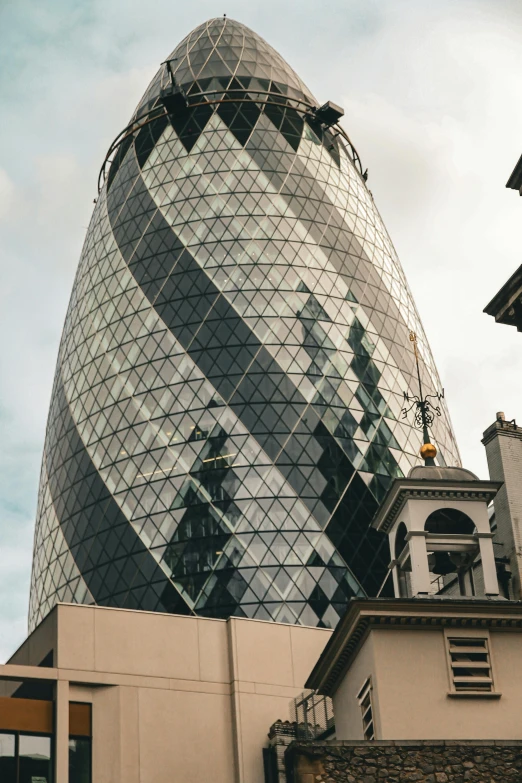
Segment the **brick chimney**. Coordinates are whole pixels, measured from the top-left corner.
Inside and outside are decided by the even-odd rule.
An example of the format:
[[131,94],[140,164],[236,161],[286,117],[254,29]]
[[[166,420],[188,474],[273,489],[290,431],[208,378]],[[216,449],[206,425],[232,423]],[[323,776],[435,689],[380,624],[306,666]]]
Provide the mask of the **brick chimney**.
[[491,480],[504,482],[494,500],[495,515],[497,526],[496,539],[504,544],[504,554],[509,558],[513,577],[511,585],[514,599],[520,600],[522,595],[522,427],[517,426],[515,420],[507,421],[503,412],[498,412],[496,420],[483,434],[482,442],[485,446],[488,465]]

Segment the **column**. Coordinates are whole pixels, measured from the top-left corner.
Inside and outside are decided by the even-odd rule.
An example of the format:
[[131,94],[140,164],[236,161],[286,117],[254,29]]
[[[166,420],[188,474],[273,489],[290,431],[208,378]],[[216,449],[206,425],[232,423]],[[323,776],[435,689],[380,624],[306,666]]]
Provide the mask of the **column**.
[[484,588],[486,595],[498,595],[499,591],[495,560],[494,556],[493,539],[493,533],[478,533],[483,573],[484,584]]
[[55,687],[55,783],[69,783],[69,682],[66,680],[58,680]]
[[420,594],[429,594],[431,584],[426,545],[426,535],[425,531],[410,531],[407,536],[410,553],[411,566],[412,592],[413,596]]

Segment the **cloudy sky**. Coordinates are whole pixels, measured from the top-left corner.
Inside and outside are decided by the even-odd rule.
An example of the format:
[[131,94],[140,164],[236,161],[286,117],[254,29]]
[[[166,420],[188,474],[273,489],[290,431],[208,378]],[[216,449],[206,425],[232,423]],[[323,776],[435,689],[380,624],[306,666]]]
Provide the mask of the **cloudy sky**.
[[504,186],[522,150],[522,3],[518,0],[269,0],[227,0],[225,5],[205,0],[45,0],[0,0],[0,315],[0,662],[24,639],[39,469],[56,354],[71,286],[93,204],[99,166],[112,139],[123,128],[158,65],[188,31],[206,19],[226,13],[256,30],[281,52],[321,101],[331,99],[345,107],[344,124],[370,173],[369,184],[401,258],[423,320],[441,374],[464,464],[485,478],[488,474],[480,437],[499,409],[522,420],[522,335],[484,315],[481,310],[521,261],[522,199]]

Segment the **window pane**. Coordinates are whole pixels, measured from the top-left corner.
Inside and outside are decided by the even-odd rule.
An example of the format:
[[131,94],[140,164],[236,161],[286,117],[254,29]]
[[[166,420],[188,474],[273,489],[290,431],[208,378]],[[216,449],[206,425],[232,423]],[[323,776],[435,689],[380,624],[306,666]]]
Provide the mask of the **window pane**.
[[51,739],[48,737],[21,735],[19,739],[19,768],[20,772],[19,783],[51,783]]
[[91,742],[90,738],[83,738],[73,739],[69,738],[69,783],[91,783]]
[[5,758],[14,757],[15,751],[15,736],[11,734],[0,734],[0,758]]
[[14,735],[8,734],[0,734],[0,780],[3,783],[15,783],[16,778],[15,755],[15,739]]

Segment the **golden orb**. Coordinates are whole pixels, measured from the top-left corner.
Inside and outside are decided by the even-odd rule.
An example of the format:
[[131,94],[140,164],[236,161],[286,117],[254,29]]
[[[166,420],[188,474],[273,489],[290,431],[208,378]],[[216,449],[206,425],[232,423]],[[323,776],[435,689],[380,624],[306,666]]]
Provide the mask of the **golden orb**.
[[435,458],[437,451],[436,447],[430,443],[424,443],[420,449],[420,456],[424,459]]

